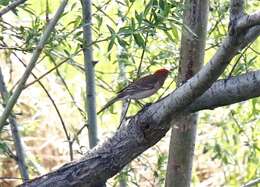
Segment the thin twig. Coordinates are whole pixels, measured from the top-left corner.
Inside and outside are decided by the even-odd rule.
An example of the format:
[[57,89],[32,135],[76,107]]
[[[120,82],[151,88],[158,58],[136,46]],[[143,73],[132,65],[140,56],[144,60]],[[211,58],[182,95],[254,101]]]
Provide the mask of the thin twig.
[[68,1],[69,0],[63,0],[54,17],[47,26],[46,29],[42,35],[38,44],[36,48],[33,53],[32,57],[17,87],[12,95],[9,99],[4,110],[0,119],[0,131],[1,131],[6,120],[10,114],[20,95],[23,90],[24,86],[32,71],[42,51],[42,50],[50,35],[58,21],[64,11],[66,5]]
[[174,79],[173,79],[164,91],[159,97],[158,100],[160,100],[170,87],[175,81]]
[[260,52],[259,52],[250,46],[250,49],[258,55],[260,55]]
[[[140,61],[137,72],[137,78],[139,78],[141,74],[141,70],[142,64],[144,57],[145,52],[147,43],[148,41],[148,30],[146,33],[144,45],[144,48],[143,48],[141,56]],[[152,13],[149,18],[149,21],[153,20],[152,19]]]
[[243,187],[251,187],[255,186],[260,183],[260,178],[257,178],[255,179],[251,181],[250,181],[244,185],[241,186]]
[[71,141],[72,145],[74,143],[79,134],[81,134],[81,132],[82,132],[84,128],[88,126],[87,124],[84,124],[78,131],[74,136],[72,140]]
[[107,6],[105,5],[107,5],[113,0],[108,0],[108,1],[101,5],[99,9],[98,7],[97,9],[93,14],[93,15],[97,13],[99,11],[101,11],[99,10],[103,8]]
[[24,180],[24,178],[14,177],[8,176],[4,176],[6,177],[0,177],[0,180]]
[[60,67],[61,65],[68,61],[68,59],[66,59],[64,60],[58,64],[57,64],[52,68],[36,79],[24,86],[24,89],[28,88],[30,86],[39,81],[43,78],[49,74],[53,71]]
[[99,7],[93,3],[92,5],[97,9],[97,13],[99,11],[103,14],[108,18],[109,18],[109,20],[113,22],[113,24],[117,25],[116,24],[116,23],[111,16],[109,16],[106,12],[102,10],[102,7]]
[[[70,137],[64,121],[62,117],[61,113],[58,108],[54,100],[47,90],[44,85],[38,78],[35,74],[31,72],[32,75],[37,81],[44,91],[54,107],[59,118],[61,123],[67,140],[70,145],[71,140],[70,140],[71,138]],[[19,58],[17,54],[13,53],[18,60],[22,63],[25,68],[26,68],[26,64]],[[70,151],[70,156],[72,151],[73,153],[73,150],[69,149]]]
[[248,45],[243,51],[240,55],[235,63],[232,68],[227,78],[227,80],[232,76],[233,72],[235,69],[240,60],[245,53],[252,44],[252,43]]
[[[12,93],[13,93],[13,91],[19,83],[20,81],[19,79],[17,82],[13,84],[9,92]],[[42,60],[46,57],[44,55],[39,61],[38,59],[38,64],[42,61],[44,61]],[[13,52],[12,51],[12,53],[13,53]]]
[[24,49],[17,47],[10,47],[6,46],[8,47],[2,46],[0,46],[0,50],[15,50],[19,51],[26,52],[30,51],[30,49]]
[[222,13],[219,18],[215,23],[213,27],[212,27],[208,33],[208,37],[210,37],[210,36],[217,27],[218,27],[219,23],[221,23],[222,19],[223,21],[224,16]]
[[141,56],[140,61],[137,72],[137,78],[139,78],[141,73],[141,69],[144,56],[146,48],[148,37],[148,33],[147,31],[145,38],[144,48],[143,48]]
[[[104,89],[111,92],[115,92],[114,88],[109,84],[105,81],[103,80],[99,77],[97,77],[97,81],[98,80],[105,85],[105,86],[102,86],[103,88]],[[106,86],[107,88],[104,87]]]
[[[56,72],[57,74],[64,86],[70,96],[73,103],[78,110],[81,115],[82,115],[83,119],[87,120],[86,119],[86,115],[84,111],[78,106],[75,99],[68,86],[66,82],[62,76],[58,68],[56,68]],[[54,62],[53,62],[56,67],[58,65]]]

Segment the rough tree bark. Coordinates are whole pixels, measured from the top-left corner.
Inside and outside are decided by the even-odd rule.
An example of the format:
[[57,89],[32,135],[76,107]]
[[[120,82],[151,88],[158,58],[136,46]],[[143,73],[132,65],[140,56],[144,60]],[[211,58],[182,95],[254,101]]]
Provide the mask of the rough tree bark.
[[[78,186],[98,186],[98,181],[111,177],[119,171],[121,171],[119,167],[131,161],[137,155],[141,153],[156,142],[153,136],[146,136],[146,140],[142,141],[143,135],[142,133],[146,132],[144,127],[140,128],[138,124],[137,125],[133,124],[135,126],[127,126],[127,128],[121,129],[110,139],[98,147],[89,152],[82,160],[73,162],[65,165],[55,171],[35,179],[28,183],[24,183],[22,186],[34,187],[35,186]],[[255,97],[260,96],[260,71],[256,71],[233,78],[229,79],[228,81],[224,80],[217,81],[213,86],[185,110],[186,113],[193,112],[203,109],[213,109],[221,106],[228,105],[249,99]],[[168,123],[164,123],[163,126],[155,127],[154,131],[162,138],[166,132],[165,127]]]
[[188,112],[193,112],[206,109],[212,109],[223,106],[230,105],[234,103],[237,103],[251,99],[259,96],[260,90],[259,82],[260,70],[256,71],[255,71],[240,75],[241,76],[232,77],[227,80],[220,80],[214,83],[211,88],[207,90],[204,94],[193,102],[186,110]]
[[[184,4],[184,18],[183,22],[196,36],[188,32],[183,26],[182,33],[180,56],[179,73],[178,82],[178,86],[190,79],[194,74],[198,72],[202,65],[204,61],[204,51],[206,38],[208,11],[208,0],[186,0]],[[190,185],[192,170],[192,164],[195,145],[196,132],[197,126],[197,121],[198,113],[193,113],[184,116],[174,121],[172,125],[172,129],[170,141],[169,153],[166,177],[165,186],[170,187],[189,187]]]
[[[252,25],[241,30],[241,32],[236,30],[237,24],[231,24],[231,30],[235,31],[225,38],[222,44],[213,57],[198,73],[176,90],[161,100],[143,109],[130,119],[128,124],[119,129],[113,136],[91,150],[80,160],[68,163],[56,170],[45,175],[23,184],[20,186],[98,186],[117,173],[127,164],[143,152],[156,143],[163,137],[169,129],[171,122],[177,118],[185,112],[190,113],[189,109],[192,104],[197,98],[202,97],[203,93],[207,95],[207,90],[215,85],[214,83],[223,72],[234,56],[242,49],[257,38],[260,34],[260,25]],[[260,81],[259,72],[255,72],[250,75],[244,77],[255,86],[252,90],[259,91],[259,81]],[[229,94],[232,100],[232,94],[240,92],[238,87]],[[240,22],[245,16],[235,19],[236,23]],[[217,93],[215,89],[208,94]],[[248,95],[240,99],[250,98]],[[260,95],[258,91],[256,97]],[[236,82],[235,77],[232,81]],[[209,109],[213,107],[208,105]],[[239,81],[236,86],[240,85]],[[253,96],[253,93],[248,94]],[[233,97],[237,98],[237,95]]]
[[[171,94],[159,101],[145,108],[129,120],[128,125],[124,126],[117,131],[113,136],[91,150],[80,160],[66,164],[58,169],[45,175],[39,177],[21,185],[22,186],[98,186],[109,178],[113,176],[117,173],[127,164],[143,152],[156,143],[164,136],[170,127],[170,122],[176,119],[183,112],[189,112],[189,106],[195,99],[203,94],[216,80],[223,71],[230,61],[237,53],[239,49],[243,48],[249,43],[255,40],[260,33],[260,26],[256,26],[251,28],[239,36],[233,35],[227,37],[220,48],[208,64],[205,65],[199,72]],[[259,72],[251,74],[251,83],[256,83],[256,86],[259,87],[260,79]],[[252,90],[260,91],[257,87]],[[211,90],[212,93],[217,90]],[[238,91],[234,88],[234,92]],[[232,95],[229,95],[231,98],[232,101]],[[260,95],[259,91],[257,96]]]

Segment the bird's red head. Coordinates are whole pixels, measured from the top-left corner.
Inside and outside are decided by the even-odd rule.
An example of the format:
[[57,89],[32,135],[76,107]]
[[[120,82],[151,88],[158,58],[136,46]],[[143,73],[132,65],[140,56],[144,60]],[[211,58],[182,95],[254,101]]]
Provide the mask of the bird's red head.
[[153,74],[158,75],[164,75],[169,76],[167,75],[171,72],[168,70],[163,68],[161,69],[160,69],[154,72],[156,73]]

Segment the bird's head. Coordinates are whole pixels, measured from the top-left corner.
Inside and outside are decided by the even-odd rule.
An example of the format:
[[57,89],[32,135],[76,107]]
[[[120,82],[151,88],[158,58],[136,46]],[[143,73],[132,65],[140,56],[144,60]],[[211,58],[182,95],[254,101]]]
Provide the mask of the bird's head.
[[161,69],[157,70],[154,74],[155,77],[156,75],[158,82],[159,80],[159,84],[161,87],[164,83],[164,82],[168,76],[170,72],[169,70],[162,68],[164,69]]
[[155,71],[154,75],[160,76],[167,77],[170,72],[170,71],[164,68],[160,69],[156,71]]

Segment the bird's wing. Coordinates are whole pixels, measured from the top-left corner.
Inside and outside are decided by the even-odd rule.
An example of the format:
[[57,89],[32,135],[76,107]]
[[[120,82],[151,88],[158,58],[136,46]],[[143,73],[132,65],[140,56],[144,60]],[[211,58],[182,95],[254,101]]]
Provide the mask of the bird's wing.
[[122,98],[126,95],[131,95],[141,91],[150,90],[155,88],[155,84],[157,81],[157,77],[153,75],[148,75],[129,84],[129,85],[119,92],[118,96],[121,98]]

